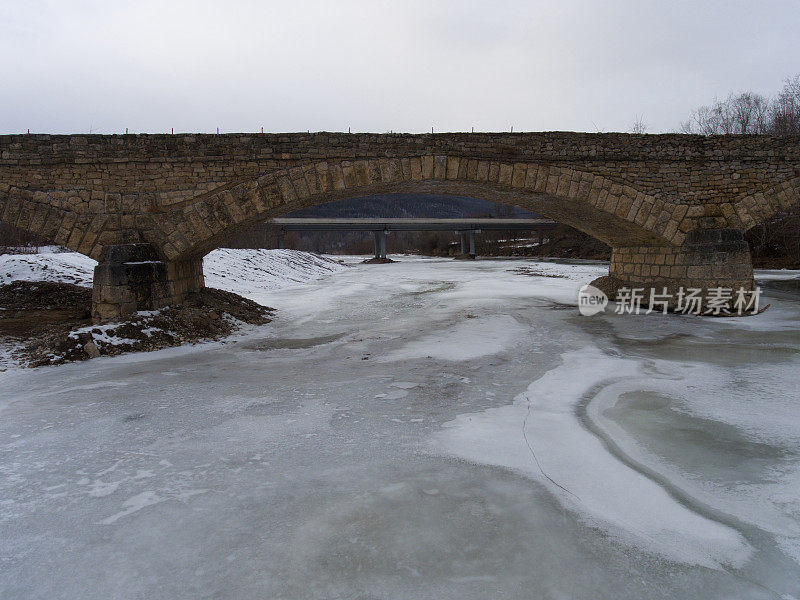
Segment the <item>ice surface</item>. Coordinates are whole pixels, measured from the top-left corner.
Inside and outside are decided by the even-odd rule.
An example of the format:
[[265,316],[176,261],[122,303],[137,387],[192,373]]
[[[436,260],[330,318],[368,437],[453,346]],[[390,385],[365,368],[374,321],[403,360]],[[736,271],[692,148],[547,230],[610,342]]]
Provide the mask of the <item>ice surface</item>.
[[437,333],[408,343],[399,349],[388,354],[382,361],[390,361],[429,357],[451,361],[465,361],[479,357],[498,353],[512,346],[526,329],[510,316],[497,316],[490,318],[477,318],[473,321],[461,322]]
[[[502,260],[456,261],[405,257],[389,265],[352,265],[329,276],[283,287],[248,281],[234,258],[227,258],[218,283],[278,309],[274,322],[218,342],[39,369],[0,371],[0,597],[6,598],[602,598],[800,598],[798,400],[800,294],[780,286],[798,272],[763,279],[770,310],[756,318],[718,319],[666,316],[578,315],[576,289],[608,268],[601,264]],[[564,278],[533,276],[513,271],[519,267]]]
[[608,383],[609,378],[633,378],[639,375],[636,362],[607,356],[594,348],[563,354],[563,363],[529,386],[527,391],[516,398],[514,404],[460,416],[434,437],[434,446],[472,461],[511,468],[536,479],[550,487],[553,493],[566,507],[584,515],[593,524],[606,528],[613,534],[673,561],[686,562],[714,568],[728,565],[741,566],[750,554],[749,544],[736,531],[703,517],[680,505],[660,486],[639,472],[626,466],[603,448],[603,442],[580,424],[578,413],[579,403],[588,393]]

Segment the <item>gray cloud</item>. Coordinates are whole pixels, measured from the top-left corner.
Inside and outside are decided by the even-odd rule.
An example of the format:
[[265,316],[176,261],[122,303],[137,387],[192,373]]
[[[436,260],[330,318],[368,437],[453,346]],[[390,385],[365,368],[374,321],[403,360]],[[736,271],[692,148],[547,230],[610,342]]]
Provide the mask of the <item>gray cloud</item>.
[[495,130],[627,130],[640,113],[652,131],[673,131],[692,108],[734,90],[777,91],[785,77],[800,71],[799,3],[795,0],[675,2],[638,1],[508,2],[343,0],[291,2],[138,0],[134,2],[34,1],[0,3],[0,55],[3,61],[0,131],[85,132],[162,131],[259,131],[340,130],[367,131],[440,131]]

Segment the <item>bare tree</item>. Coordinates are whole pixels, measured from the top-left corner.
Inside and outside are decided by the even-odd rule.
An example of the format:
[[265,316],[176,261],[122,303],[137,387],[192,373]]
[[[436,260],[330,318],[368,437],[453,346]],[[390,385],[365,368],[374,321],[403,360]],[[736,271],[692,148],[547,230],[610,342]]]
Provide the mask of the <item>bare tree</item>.
[[636,134],[645,134],[648,129],[647,125],[643,122],[643,114],[639,114],[641,115],[637,115],[631,129],[631,133]]
[[793,78],[787,78],[783,89],[773,101],[770,108],[769,117],[770,133],[781,134],[800,133],[800,75],[797,75]]
[[[783,89],[772,99],[750,92],[731,94],[723,101],[716,100],[710,105],[700,107],[692,112],[689,120],[681,124],[681,130],[685,133],[697,133],[707,135],[753,134],[772,134],[776,135],[800,133],[800,74],[785,80]],[[755,266],[797,268],[800,264],[800,205],[796,205],[749,230],[746,235],[752,249]]]
[[734,125],[734,131],[740,133],[750,133],[755,134],[766,133],[767,129],[767,116],[770,102],[766,97],[750,92],[737,95],[728,101],[731,103],[732,118]]
[[685,133],[695,133],[706,135],[754,134],[767,133],[769,128],[770,100],[762,95],[751,92],[743,92],[738,94],[730,94],[725,101],[715,100],[711,105],[698,107],[692,113],[690,119],[681,124],[681,130]]

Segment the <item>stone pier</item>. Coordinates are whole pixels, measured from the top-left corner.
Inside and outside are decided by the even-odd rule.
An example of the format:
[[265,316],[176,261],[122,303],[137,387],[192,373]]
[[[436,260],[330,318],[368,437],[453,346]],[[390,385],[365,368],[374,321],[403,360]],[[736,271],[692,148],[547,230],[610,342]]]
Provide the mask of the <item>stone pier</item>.
[[176,261],[165,261],[160,258],[154,248],[147,244],[127,244],[105,247],[94,272],[92,319],[97,323],[126,316],[142,310],[154,310],[183,302],[190,293],[200,290],[204,284],[201,258]]
[[723,288],[735,291],[740,289],[753,290],[753,270],[749,248],[742,231],[735,229],[712,229],[691,231],[681,246],[626,246],[613,248],[608,278],[614,282],[603,289],[613,296],[617,287],[645,288],[645,297],[649,297],[651,287],[660,294],[665,287],[674,298],[680,288],[702,290],[700,296],[707,297],[710,289]]

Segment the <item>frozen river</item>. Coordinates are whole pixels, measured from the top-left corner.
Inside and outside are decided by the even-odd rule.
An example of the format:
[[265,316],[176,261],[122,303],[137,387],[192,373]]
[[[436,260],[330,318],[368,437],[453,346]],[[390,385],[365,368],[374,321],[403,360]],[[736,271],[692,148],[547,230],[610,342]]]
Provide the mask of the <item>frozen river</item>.
[[[770,310],[755,318],[721,319],[655,315],[580,317],[575,306],[577,288],[608,270],[604,265],[495,260],[468,262],[408,258],[391,265],[359,265],[315,282],[251,295],[277,309],[275,322],[221,342],[35,370],[10,369],[0,374],[0,598],[20,599],[509,598],[800,598],[800,297],[795,272],[760,274]],[[567,277],[534,277],[516,271],[520,267]]]

